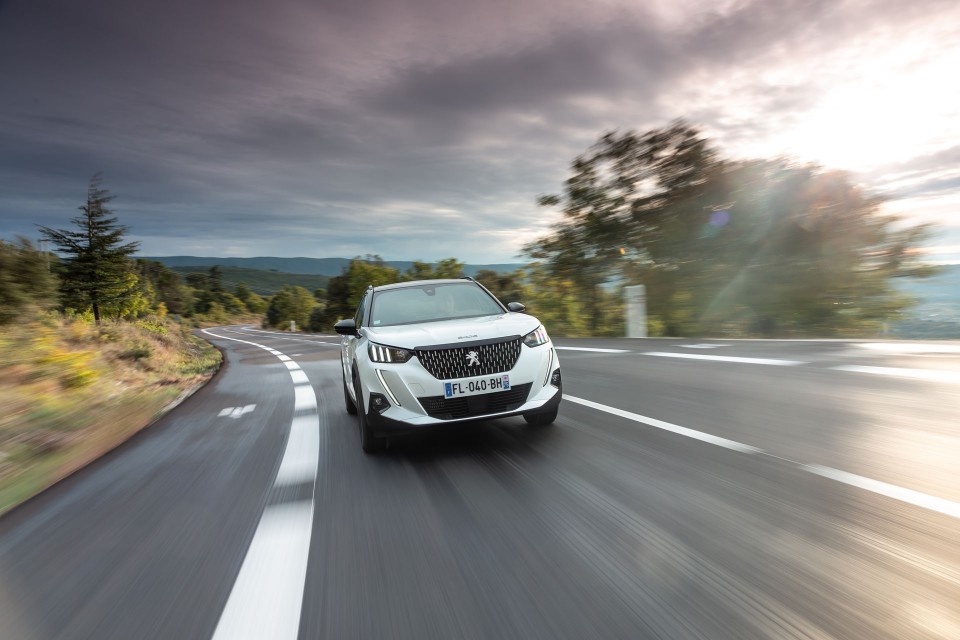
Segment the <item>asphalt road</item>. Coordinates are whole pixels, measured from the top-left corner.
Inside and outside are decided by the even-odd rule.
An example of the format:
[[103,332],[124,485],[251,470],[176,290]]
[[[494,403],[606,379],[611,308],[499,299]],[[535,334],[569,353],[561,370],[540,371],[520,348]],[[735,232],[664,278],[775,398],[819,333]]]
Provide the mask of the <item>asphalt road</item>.
[[0,639],[425,638],[846,638],[867,639],[960,638],[960,345],[813,341],[559,340],[566,400],[553,427],[532,429],[518,417],[463,427],[402,443],[373,458],[361,452],[355,422],[343,409],[337,339],[234,328],[213,329],[210,339],[226,351],[227,366],[212,382],[157,424],[82,472],[0,519]]

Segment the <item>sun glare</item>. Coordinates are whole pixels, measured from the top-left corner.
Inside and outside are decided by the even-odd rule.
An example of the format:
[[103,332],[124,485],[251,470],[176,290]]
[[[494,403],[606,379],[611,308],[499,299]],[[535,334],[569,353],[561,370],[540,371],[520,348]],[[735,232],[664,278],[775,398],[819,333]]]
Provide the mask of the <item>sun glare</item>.
[[960,64],[960,48],[949,50],[903,51],[891,53],[885,64],[869,64],[871,71],[831,91],[806,117],[801,125],[785,136],[788,153],[804,159],[815,160],[827,166],[846,169],[865,170],[931,153],[953,144],[960,132],[960,93],[953,79]]

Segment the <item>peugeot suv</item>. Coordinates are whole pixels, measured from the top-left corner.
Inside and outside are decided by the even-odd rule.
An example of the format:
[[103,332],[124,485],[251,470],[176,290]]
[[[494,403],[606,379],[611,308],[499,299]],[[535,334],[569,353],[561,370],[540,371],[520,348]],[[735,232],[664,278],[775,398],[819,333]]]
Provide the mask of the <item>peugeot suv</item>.
[[344,400],[348,413],[357,415],[363,451],[375,452],[384,446],[389,436],[435,426],[520,415],[531,425],[545,426],[555,421],[562,395],[560,366],[557,355],[544,327],[516,301],[505,306],[483,286],[469,278],[405,282],[366,289],[353,319],[340,320],[334,328],[340,334]]

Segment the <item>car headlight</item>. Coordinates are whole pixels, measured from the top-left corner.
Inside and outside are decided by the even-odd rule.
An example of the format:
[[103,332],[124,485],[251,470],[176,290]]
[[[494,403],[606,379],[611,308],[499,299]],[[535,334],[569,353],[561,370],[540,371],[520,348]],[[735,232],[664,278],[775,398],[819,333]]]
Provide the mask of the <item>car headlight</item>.
[[536,329],[523,337],[523,343],[529,347],[536,347],[549,342],[549,338],[544,327],[541,325]]
[[402,363],[406,362],[413,356],[413,352],[408,350],[380,345],[375,343],[370,343],[368,347],[369,356],[372,361],[380,363]]

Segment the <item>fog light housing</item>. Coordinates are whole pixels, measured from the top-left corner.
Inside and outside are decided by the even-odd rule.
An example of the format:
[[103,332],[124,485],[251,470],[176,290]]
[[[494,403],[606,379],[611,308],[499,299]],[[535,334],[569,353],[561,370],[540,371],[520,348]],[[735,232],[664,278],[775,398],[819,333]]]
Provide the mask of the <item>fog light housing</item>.
[[381,414],[391,407],[390,403],[384,395],[379,393],[370,393],[370,408],[380,414]]
[[554,370],[550,378],[550,384],[555,387],[560,388],[561,386],[561,372],[559,368]]

